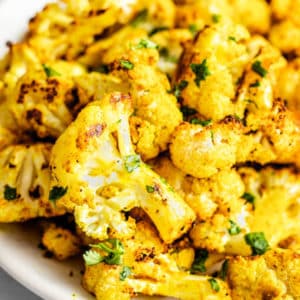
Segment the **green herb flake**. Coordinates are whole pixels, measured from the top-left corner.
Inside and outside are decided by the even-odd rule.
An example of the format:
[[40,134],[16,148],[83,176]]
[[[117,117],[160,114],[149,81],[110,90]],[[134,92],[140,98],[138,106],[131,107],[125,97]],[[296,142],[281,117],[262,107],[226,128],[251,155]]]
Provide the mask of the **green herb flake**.
[[167,92],[173,93],[176,98],[179,99],[181,95],[181,91],[185,89],[188,85],[188,81],[184,80],[182,80],[178,83],[180,84],[175,85],[170,91]]
[[194,80],[197,86],[200,87],[200,82],[206,79],[207,77],[207,76],[211,75],[211,74],[208,68],[207,61],[205,58],[200,64],[196,64],[194,63],[190,64],[191,69],[194,73],[196,76],[195,80]]
[[263,232],[253,232],[245,235],[245,237],[244,237],[247,244],[251,247],[252,251],[252,255],[261,255],[265,253],[269,248],[269,246],[268,241],[267,241]]
[[262,77],[265,77],[267,74],[267,70],[262,67],[264,66],[262,66],[260,61],[255,61],[252,65],[252,70],[258,74]]
[[230,227],[228,230],[229,234],[232,235],[236,235],[240,233],[241,231],[241,229],[234,221],[230,220],[229,219]]
[[200,125],[204,127],[210,125],[212,122],[212,120],[201,120],[197,118],[192,118],[190,121],[191,124],[195,124]]
[[250,99],[246,99],[245,101],[250,104],[253,104],[258,110],[258,106],[256,102]]
[[132,173],[135,169],[139,168],[141,164],[141,159],[139,155],[129,155],[124,157],[124,163],[125,169],[126,169],[128,173]]
[[137,45],[136,44],[135,49],[140,49],[144,48],[149,49],[158,49],[158,45],[150,40],[145,39],[141,39]]
[[87,250],[83,255],[84,260],[86,265],[89,266],[95,265],[103,261],[103,256],[102,258],[101,254],[96,251],[92,250]]
[[195,254],[195,258],[193,263],[191,267],[191,271],[192,273],[201,272],[206,272],[206,270],[205,263],[208,257],[208,251],[205,249],[197,249]]
[[11,201],[16,199],[17,197],[17,193],[16,188],[10,186],[6,184],[4,187],[4,197],[7,201]]
[[42,64],[42,66],[47,77],[61,76],[61,74],[55,70],[48,66],[44,64]]
[[223,280],[225,280],[228,272],[229,262],[228,258],[227,260],[226,258],[222,265],[221,269],[219,273],[219,277]]
[[124,253],[124,247],[120,240],[116,239],[107,239],[106,241],[98,243],[99,244],[90,245],[91,247],[100,249],[108,254],[106,256],[102,256],[102,260],[100,262],[104,261],[103,262],[110,265],[121,265],[122,263],[122,257]]
[[146,9],[142,10],[141,10],[131,22],[132,23],[130,23],[132,27],[136,27],[140,25],[142,23],[146,21],[148,14],[148,10]]
[[93,69],[93,71],[104,74],[108,74],[109,72],[109,66],[104,64],[101,65]]
[[174,56],[170,55],[170,53],[168,49],[169,48],[163,47],[161,48],[160,48],[159,52],[160,56],[164,58],[167,62],[176,63],[178,62],[178,58]]
[[213,14],[212,17],[213,24],[214,23],[218,23],[220,21],[221,17],[221,16],[217,14]]
[[211,129],[210,134],[212,143],[214,143],[214,133]]
[[249,85],[249,87],[259,87],[260,85],[260,81],[256,80],[255,82]]
[[159,32],[164,31],[169,29],[170,28],[166,26],[162,26],[160,27],[156,27],[151,30],[148,35],[150,37]]
[[237,42],[236,38],[233,36],[229,36],[228,39],[230,41],[232,41]]
[[132,274],[132,272],[131,268],[127,266],[123,266],[123,267],[120,273],[120,277],[119,277],[121,281],[126,281],[124,280],[128,277]]
[[152,186],[146,185],[146,189],[148,193],[153,193],[155,190],[156,189]]
[[181,111],[183,115],[184,120],[185,120],[190,116],[194,115],[198,112],[196,110],[187,106],[182,106],[181,109]]
[[134,64],[131,62],[130,61],[121,59],[120,61],[120,65],[125,69],[132,70],[134,68]]
[[246,201],[250,203],[254,206],[255,202],[255,196],[253,194],[246,192],[242,195],[242,198],[246,200]]
[[199,29],[199,27],[195,24],[190,24],[188,28],[189,30],[192,34],[194,36],[198,33]]
[[210,282],[211,287],[214,291],[218,292],[220,291],[220,287],[219,284],[215,278],[211,278],[209,279],[208,280],[209,284]]
[[56,186],[52,187],[49,193],[49,201],[53,201],[54,202],[56,201],[65,195],[68,189],[68,187],[67,187]]

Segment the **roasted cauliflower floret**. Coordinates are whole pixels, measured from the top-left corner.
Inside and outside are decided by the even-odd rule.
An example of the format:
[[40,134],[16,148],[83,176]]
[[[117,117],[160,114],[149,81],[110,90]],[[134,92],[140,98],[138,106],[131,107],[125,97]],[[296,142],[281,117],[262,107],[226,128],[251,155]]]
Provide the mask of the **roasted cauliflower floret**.
[[300,33],[300,27],[299,16],[300,12],[299,8],[300,2],[299,0],[288,0],[284,1],[276,0],[271,0],[271,7],[273,15],[276,20],[269,33],[269,38],[274,45],[279,48],[282,52],[287,53],[296,53],[298,56],[300,53],[300,45],[299,41]]
[[[85,256],[86,263],[97,263],[87,267],[84,276],[84,286],[95,295],[98,300],[128,299],[132,296],[138,294],[170,296],[185,300],[200,299],[230,299],[229,295],[229,291],[225,283],[221,280],[206,276],[190,275],[188,272],[180,270],[173,256],[180,253],[189,252],[190,254],[183,254],[187,263],[190,268],[193,257],[193,252],[191,248],[186,248],[178,249],[176,254],[172,254],[174,249],[168,249],[162,244],[153,228],[146,222],[142,221],[137,223],[137,230],[135,236],[129,240],[119,241],[118,248],[120,254],[120,258],[115,264],[107,259],[101,262],[95,258],[106,255],[105,251],[99,249],[104,249],[100,244],[94,246]],[[118,245],[115,241],[113,245]]]
[[81,251],[81,243],[80,238],[69,230],[61,227],[57,227],[56,225],[52,224],[44,231],[42,238],[42,243],[46,248],[49,251],[54,254],[55,258],[59,260],[64,260],[73,256],[78,255]]
[[245,43],[243,41],[249,38],[249,34],[245,28],[239,25],[236,25],[227,20],[208,27],[207,27],[197,35],[196,39],[191,43],[186,44],[182,58],[179,64],[177,83],[187,82],[181,92],[181,96],[183,100],[183,105],[196,109],[205,119],[220,120],[229,115],[234,115],[243,116],[245,103],[234,103],[237,85],[235,84],[242,74],[245,66],[249,59]]
[[0,222],[11,222],[24,221],[32,218],[41,217],[47,217],[64,214],[66,210],[57,207],[48,199],[50,182],[50,174],[48,166],[51,148],[51,144],[36,144],[32,145],[11,145],[1,150],[0,155],[0,207]]
[[[76,221],[86,234],[99,239],[103,239],[113,236],[118,237],[131,236],[134,231],[134,222],[130,217],[127,221],[123,213],[135,207],[141,207],[149,216],[156,226],[163,240],[167,242],[171,242],[179,237],[188,230],[194,219],[194,214],[184,201],[156,174],[142,162],[139,156],[135,154],[131,142],[128,119],[132,113],[132,109],[130,96],[119,93],[113,93],[106,96],[99,102],[94,102],[84,108],[77,118],[59,138],[52,151],[52,187],[60,187],[67,189],[65,194],[56,204],[66,206],[69,210],[74,210]],[[67,146],[68,152],[63,151]]]
[[11,94],[3,104],[5,110],[11,113],[15,122],[14,126],[26,133],[35,132],[36,136],[41,138],[48,137],[58,137],[61,133],[73,119],[76,114],[88,100],[86,99],[79,99],[75,85],[72,77],[84,74],[84,69],[75,63],[58,62],[48,65],[40,65],[39,69],[28,71],[18,81]]
[[[162,73],[157,69],[156,64],[158,60],[158,56],[157,49],[135,49],[129,51],[113,63],[112,70],[112,74],[120,78],[122,82],[127,82],[129,87],[128,91],[131,95],[133,99],[134,114],[135,118],[130,122],[133,130],[135,125],[139,126],[135,130],[137,137],[137,142],[133,141],[136,147],[136,151],[146,160],[155,157],[162,151],[166,150],[171,138],[171,135],[175,128],[182,121],[182,116],[177,106],[176,99],[170,92],[170,85],[166,75]],[[149,130],[142,130],[148,126]],[[137,123],[140,118],[140,126]],[[126,61],[130,67],[126,66]],[[168,117],[172,114],[172,118]]]
[[261,256],[247,257],[243,257],[239,256],[231,258],[228,265],[228,272],[227,279],[232,292],[231,296],[233,300],[243,299],[247,300],[254,299],[262,300],[267,298],[272,299],[298,299],[300,295],[300,255],[291,250],[284,250],[274,249]]
[[[239,170],[245,184],[245,189],[253,198],[253,204],[255,208],[252,213],[252,216],[249,220],[251,231],[256,232],[264,232],[270,246],[273,247],[283,240],[291,236],[299,233],[300,227],[298,220],[300,216],[300,205],[299,201],[300,197],[300,177],[298,173],[291,168],[285,168],[278,170],[269,167],[258,172],[248,168],[243,168]],[[273,230],[276,226],[276,231]]]
[[288,63],[288,65],[281,72],[277,83],[276,90],[276,96],[287,101],[287,105],[290,110],[297,113],[300,109],[300,99],[299,95],[300,87],[300,58],[297,58]]

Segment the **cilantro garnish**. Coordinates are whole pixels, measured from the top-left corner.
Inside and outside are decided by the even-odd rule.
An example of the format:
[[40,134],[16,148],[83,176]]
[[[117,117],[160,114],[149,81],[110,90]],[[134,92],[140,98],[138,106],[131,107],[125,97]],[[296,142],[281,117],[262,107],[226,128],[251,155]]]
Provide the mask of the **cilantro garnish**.
[[218,292],[220,291],[220,287],[219,284],[215,278],[210,278],[209,280],[208,278],[209,284],[210,282],[211,287],[214,291]]
[[61,76],[61,74],[52,68],[44,64],[42,64],[42,66],[47,77],[60,76]]
[[129,276],[133,273],[132,272],[131,268],[127,266],[123,266],[123,267],[120,273],[120,277],[119,277],[121,281],[123,281]]
[[57,200],[65,195],[68,189],[68,187],[55,186],[53,187],[52,187],[49,193],[49,198],[48,196],[49,201],[53,201],[53,202],[57,201]]
[[252,251],[252,255],[261,255],[265,253],[269,248],[269,246],[268,241],[267,241],[263,232],[253,232],[245,235],[245,240],[247,244],[251,247]]
[[132,70],[134,68],[134,64],[131,62],[130,61],[121,59],[120,61],[120,65],[125,69]]
[[16,188],[10,186],[6,184],[4,187],[4,198],[8,201],[15,200],[17,197],[17,193]]
[[189,65],[196,76],[195,80],[194,80],[197,86],[200,87],[200,82],[206,79],[207,77],[207,76],[211,75],[211,74],[208,68],[207,61],[205,58],[200,64],[193,63]]
[[140,167],[141,161],[140,156],[138,155],[129,155],[124,157],[124,164],[125,168],[129,174],[130,173],[132,172],[136,169]]
[[205,263],[208,257],[208,251],[205,249],[198,249],[197,251],[196,249],[195,257],[194,261],[191,267],[191,271],[192,273],[199,272],[206,272],[206,270]]
[[264,66],[262,66],[260,61],[255,61],[252,65],[252,70],[258,74],[262,77],[265,77],[267,74],[267,70],[262,67]]
[[230,220],[229,219],[230,227],[228,230],[229,234],[232,235],[236,235],[240,233],[241,231],[241,229],[234,221]]

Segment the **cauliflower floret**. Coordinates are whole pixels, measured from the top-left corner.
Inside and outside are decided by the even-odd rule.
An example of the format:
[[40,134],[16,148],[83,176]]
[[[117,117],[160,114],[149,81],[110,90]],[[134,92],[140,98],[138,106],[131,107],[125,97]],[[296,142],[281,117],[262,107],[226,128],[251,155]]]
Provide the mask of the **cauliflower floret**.
[[287,101],[287,105],[290,110],[296,112],[300,111],[300,58],[297,58],[288,63],[288,65],[281,72],[277,83],[276,90],[276,96]]
[[73,256],[80,254],[81,250],[81,243],[80,238],[69,230],[61,227],[57,227],[54,223],[47,228],[43,234],[42,239],[42,243],[46,248],[49,251],[54,254],[55,258],[59,260],[64,260]]
[[61,133],[73,119],[76,114],[82,107],[85,103],[86,99],[79,99],[76,87],[71,76],[77,76],[83,74],[84,70],[81,66],[74,63],[57,62],[47,65],[39,66],[39,69],[28,71],[17,82],[9,97],[2,104],[2,109],[7,111],[12,114],[14,122],[14,126],[23,132],[28,133],[34,132],[39,138],[50,137],[58,137]]
[[51,148],[51,144],[36,144],[34,145],[12,145],[5,148],[0,152],[0,166],[1,170],[0,175],[0,222],[10,222],[23,221],[37,217],[47,217],[64,214],[66,210],[57,207],[48,199],[50,182],[50,174],[48,166]]
[[[167,146],[170,141],[171,135],[175,128],[182,121],[182,116],[177,106],[176,99],[172,94],[168,93],[170,89],[170,85],[166,75],[160,72],[156,67],[158,57],[156,49],[135,49],[128,52],[115,61],[114,60],[112,74],[120,78],[124,82],[128,83],[129,87],[128,92],[132,95],[134,111],[135,116],[145,121],[142,126],[155,127],[154,136],[149,135],[145,138],[146,144],[141,142],[145,132],[137,128],[136,132],[141,135],[138,139],[138,143],[135,144],[137,152],[146,160],[155,157],[162,151],[166,150]],[[122,65],[124,61],[129,63],[133,67],[127,68]],[[131,123],[132,128],[135,125]],[[172,118],[169,117],[171,114]]]
[[[104,239],[110,236],[131,236],[134,231],[134,221],[130,219],[127,222],[122,211],[128,211],[134,207],[141,207],[149,216],[157,228],[163,240],[167,242],[171,242],[179,237],[188,230],[195,217],[193,212],[182,199],[149,168],[142,162],[139,156],[135,154],[131,142],[128,119],[132,112],[130,95],[114,93],[106,96],[99,102],[93,102],[81,111],[77,118],[58,139],[52,151],[52,187],[61,187],[68,189],[66,193],[56,204],[61,204],[74,211],[76,221],[87,235],[100,239]],[[68,148],[68,153],[61,150]]]
[[177,83],[186,82],[185,86],[180,93],[183,100],[183,104],[197,110],[205,119],[220,120],[229,115],[235,115],[242,116],[245,106],[244,102],[234,102],[237,87],[236,83],[242,74],[245,66],[249,59],[245,43],[243,41],[249,38],[249,34],[245,28],[239,25],[235,25],[227,19],[212,26],[207,27],[197,35],[196,39],[191,43],[186,44],[184,53],[180,62],[178,72]]
[[[158,238],[156,233],[148,223],[143,221],[137,223],[137,230],[135,236],[131,239],[122,241],[122,249],[119,243],[119,249],[121,254],[121,258],[118,264],[111,265],[106,263],[100,263],[93,265],[87,267],[84,276],[84,286],[95,295],[98,300],[130,299],[130,295],[140,294],[169,296],[185,300],[200,299],[230,299],[228,287],[222,280],[216,279],[206,276],[191,275],[187,272],[180,270],[172,253],[174,249],[167,249]],[[193,255],[193,250],[189,248],[176,249],[183,255],[188,262],[188,266],[190,267]],[[95,256],[104,255],[103,251],[99,251],[95,246],[92,251],[96,252]],[[85,260],[89,263],[89,258]]]
[[[284,168],[276,171],[272,168],[268,167],[258,172],[249,168],[243,168],[239,170],[246,187],[245,190],[253,196],[255,210],[253,210],[251,218],[249,218],[249,225],[252,232],[264,232],[266,238],[270,246],[273,247],[283,240],[291,236],[299,233],[300,227],[299,223],[300,211],[300,204],[299,200],[300,196],[300,176],[291,168]],[[276,231],[273,230],[276,226]]]
[[272,10],[273,15],[276,20],[269,33],[269,37],[272,43],[277,47],[284,53],[290,53],[295,52],[298,56],[300,53],[300,45],[299,41],[300,33],[300,24],[299,20],[300,8],[300,0],[272,0],[270,5]]
[[258,299],[256,300],[271,299],[298,299],[300,295],[300,255],[290,250],[286,250],[274,249],[261,256],[247,257],[243,257],[239,256],[231,258],[228,265],[228,272],[227,279],[232,292],[231,296],[233,300],[243,299],[247,300]]

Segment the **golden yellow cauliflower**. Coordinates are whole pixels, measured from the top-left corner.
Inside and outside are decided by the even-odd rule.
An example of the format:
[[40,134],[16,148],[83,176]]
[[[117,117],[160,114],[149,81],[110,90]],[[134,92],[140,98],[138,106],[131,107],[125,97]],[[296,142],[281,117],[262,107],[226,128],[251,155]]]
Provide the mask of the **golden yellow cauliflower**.
[[269,38],[272,43],[284,53],[293,53],[299,56],[300,52],[300,23],[299,19],[300,9],[300,0],[283,0],[285,1],[277,0],[272,0],[270,5],[272,10],[273,15],[276,21],[272,27],[269,33]]
[[55,258],[59,260],[64,260],[73,256],[78,255],[81,251],[81,242],[79,237],[74,234],[70,231],[71,230],[60,227],[55,226],[57,225],[51,224],[44,232],[42,238],[42,243],[46,248],[49,251],[54,254]]
[[47,144],[39,144],[25,145],[11,145],[1,150],[0,155],[0,209],[0,222],[11,222],[24,221],[32,218],[41,217],[47,217],[64,214],[66,210],[56,207],[53,202],[49,201],[50,177],[49,164],[50,152],[53,145]]
[[[100,102],[93,102],[81,111],[77,118],[58,139],[53,149],[51,163],[53,189],[63,189],[65,192],[56,204],[63,205],[75,213],[75,219],[77,223],[86,234],[94,238],[103,239],[110,237],[120,237],[131,236],[134,232],[134,220],[130,218],[127,221],[123,212],[128,211],[135,207],[141,207],[150,217],[165,242],[171,242],[178,238],[188,230],[195,218],[193,211],[160,177],[144,164],[139,155],[134,152],[131,140],[128,120],[133,111],[130,95],[125,94],[114,93],[106,95]],[[64,151],[68,147],[68,152]]]
[[183,100],[183,105],[196,109],[205,119],[220,120],[229,115],[234,115],[243,116],[245,103],[234,102],[237,89],[237,81],[241,76],[249,58],[244,41],[249,38],[249,34],[245,28],[241,26],[231,23],[229,20],[225,20],[206,28],[198,34],[193,42],[186,44],[182,58],[179,64],[177,80],[178,85],[185,83],[181,92],[181,96]]
[[[186,264],[190,269],[194,254],[192,249],[186,247],[174,249],[168,249],[158,238],[154,228],[145,221],[137,222],[137,229],[135,235],[130,239],[122,241],[116,240],[112,240],[94,245],[91,250],[84,255],[87,266],[84,276],[84,286],[91,292],[96,295],[97,300],[113,300],[118,299],[123,300],[129,300],[131,296],[138,294],[170,296],[185,300],[202,299],[230,299],[228,287],[224,281],[207,276],[190,275],[189,272],[180,270],[176,256],[181,255]],[[112,259],[108,258],[109,251],[114,251],[115,255],[111,255]]]
[[231,289],[232,293],[231,295],[233,300],[237,300],[241,299],[250,300],[255,299],[259,300],[268,299],[299,299],[300,295],[300,254],[297,253],[291,250],[286,250],[274,249],[261,256],[245,257],[238,256],[230,259],[228,265],[228,271],[227,280]]

